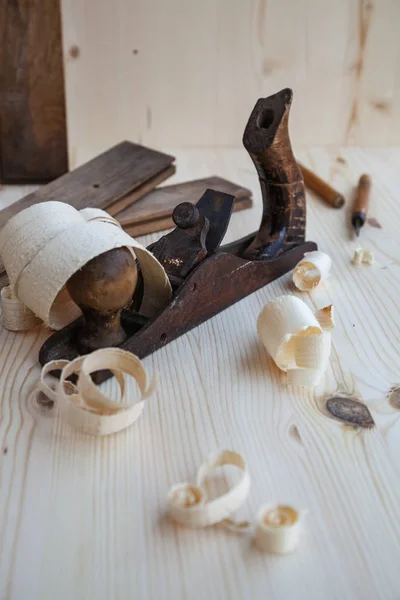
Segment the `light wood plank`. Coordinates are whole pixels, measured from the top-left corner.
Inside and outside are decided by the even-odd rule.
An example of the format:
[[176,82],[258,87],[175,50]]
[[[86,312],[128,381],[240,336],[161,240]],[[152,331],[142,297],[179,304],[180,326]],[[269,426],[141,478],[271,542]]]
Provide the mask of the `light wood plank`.
[[[400,246],[397,228],[400,216],[398,198],[400,149],[368,151],[342,148],[340,155],[344,162],[337,162],[337,152],[314,148],[297,152],[299,159],[325,177],[349,198],[361,172],[368,172],[374,179],[370,214],[380,222],[382,230],[365,225],[360,242],[376,252],[377,265],[355,268],[350,261],[355,244],[346,227],[346,210],[333,210],[308,193],[308,236],[333,257],[332,275],[324,286],[304,295],[293,291],[288,274],[144,360],[148,369],[162,374],[158,393],[150,399],[140,420],[131,428],[108,439],[96,439],[73,432],[52,413],[44,413],[32,403],[31,392],[38,374],[37,351],[46,334],[42,329],[25,335],[0,331],[0,450],[7,448],[7,454],[0,452],[0,599],[87,599],[109,600],[134,598],[257,599],[395,600],[400,594],[398,570],[400,523],[400,484],[398,464],[400,413],[389,406],[385,396],[392,385],[400,382],[399,338]],[[165,520],[166,494],[171,483],[193,479],[199,465],[209,452],[221,447],[232,447],[245,454],[254,483],[243,515],[253,517],[262,502],[277,500],[288,501],[310,510],[306,532],[298,552],[285,558],[263,556],[253,549],[248,538],[235,536],[217,528],[199,532],[176,527]],[[333,301],[337,314],[330,368],[322,384],[312,392],[288,387],[256,337],[256,318],[263,304],[281,293],[296,293],[315,309]],[[253,190],[255,207],[233,216],[227,239],[243,235],[256,228],[262,212],[255,170],[243,150],[168,150],[177,157],[176,182],[217,173]],[[325,395],[338,389],[358,394],[369,405],[377,427],[359,432],[344,427],[321,412]],[[156,234],[141,238],[145,244],[157,238]]]
[[62,0],[63,30],[70,161],[75,164],[77,152],[87,151],[90,158],[122,139],[129,139],[154,147],[239,147],[244,127],[255,101],[288,86],[293,88],[295,93],[291,119],[292,139],[299,145],[329,146],[398,144],[400,129],[400,45],[396,31],[400,16],[400,3],[393,0],[335,0],[247,0],[198,1],[194,0],[120,0],[110,3],[93,0]]

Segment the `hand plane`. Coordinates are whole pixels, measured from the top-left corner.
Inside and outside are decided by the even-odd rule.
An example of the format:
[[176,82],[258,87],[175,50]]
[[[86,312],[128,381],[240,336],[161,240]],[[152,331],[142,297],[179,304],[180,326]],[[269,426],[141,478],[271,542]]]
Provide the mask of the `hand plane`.
[[[288,132],[288,120],[292,97],[291,89],[285,89],[267,98],[258,100],[251,114],[243,135],[243,143],[256,168],[262,192],[263,212],[260,226],[258,231],[225,246],[220,246],[229,224],[234,202],[234,196],[211,189],[207,190],[195,205],[188,202],[179,203],[173,211],[174,230],[163,236],[148,248],[163,265],[172,285],[173,293],[171,301],[157,317],[149,319],[137,311],[144,290],[139,270],[131,304],[120,311],[120,324],[125,339],[117,345],[143,358],[292,269],[305,253],[316,249],[316,243],[305,241],[306,211],[304,184],[301,172],[293,155]],[[84,312],[84,315],[48,339],[41,348],[39,358],[41,364],[64,358],[70,360],[86,351],[79,334],[87,326],[95,311]],[[105,329],[99,337],[98,348],[107,344],[107,322],[99,319]],[[95,374],[98,383],[111,376],[111,372],[103,371]],[[126,264],[115,276],[127,279]]]

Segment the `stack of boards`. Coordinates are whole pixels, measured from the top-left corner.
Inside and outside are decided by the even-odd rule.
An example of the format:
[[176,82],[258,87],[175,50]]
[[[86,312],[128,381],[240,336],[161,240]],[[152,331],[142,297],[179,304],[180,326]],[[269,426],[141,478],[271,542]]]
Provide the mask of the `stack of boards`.
[[[56,200],[72,205],[78,210],[88,207],[103,209],[116,218],[130,235],[137,236],[159,231],[173,227],[171,216],[176,205],[185,201],[196,203],[208,187],[236,196],[234,210],[246,209],[252,205],[251,191],[216,176],[155,189],[161,183],[175,173],[174,157],[130,142],[124,141],[85,164],[55,180],[23,198],[0,212],[0,230],[13,215],[36,203]],[[7,284],[7,276],[0,262],[0,288]]]

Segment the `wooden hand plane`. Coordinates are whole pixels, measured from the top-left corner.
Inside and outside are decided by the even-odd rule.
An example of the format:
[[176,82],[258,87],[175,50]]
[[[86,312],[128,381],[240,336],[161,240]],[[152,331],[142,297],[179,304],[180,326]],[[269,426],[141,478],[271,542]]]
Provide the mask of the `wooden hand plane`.
[[[149,320],[138,312],[143,291],[143,285],[135,263],[129,264],[127,257],[116,249],[97,258],[94,267],[88,264],[87,291],[82,292],[86,273],[68,287],[71,295],[83,309],[83,316],[49,338],[40,349],[39,359],[42,365],[51,360],[72,359],[78,355],[97,348],[114,344],[143,358],[260,288],[292,269],[305,253],[316,249],[316,243],[305,242],[306,208],[304,184],[301,172],[293,155],[288,132],[288,120],[292,97],[291,89],[285,89],[267,98],[258,100],[251,114],[243,135],[243,143],[253,161],[258,174],[263,200],[263,213],[259,231],[225,246],[220,246],[228,226],[234,202],[233,196],[209,188],[195,205],[184,201],[174,209],[173,218],[176,228],[148,247],[165,268],[173,289],[172,300],[157,317]],[[90,305],[90,287],[93,283],[93,274],[109,269],[110,257],[114,266],[110,275],[103,307],[101,301],[95,306]],[[111,376],[110,372],[103,371],[95,374],[98,383]],[[88,345],[88,330],[92,336]]]

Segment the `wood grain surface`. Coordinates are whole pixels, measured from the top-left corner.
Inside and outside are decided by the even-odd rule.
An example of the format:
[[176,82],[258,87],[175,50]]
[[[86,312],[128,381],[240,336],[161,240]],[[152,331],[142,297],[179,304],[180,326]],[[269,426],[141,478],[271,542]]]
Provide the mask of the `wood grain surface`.
[[1,181],[47,181],[60,176],[68,171],[67,143],[64,84],[64,74],[61,37],[60,0],[3,0],[0,4],[0,175]]
[[[162,217],[164,218],[154,219],[146,221],[144,220],[134,224],[124,226],[124,230],[131,236],[136,237],[167,230],[175,227],[172,217]],[[233,212],[244,210],[252,207],[252,198],[245,196],[236,200],[233,208]],[[1,287],[1,278],[0,280],[0,289]],[[171,207],[171,215],[173,209]]]
[[[157,393],[147,401],[142,417],[130,429],[103,440],[76,433],[58,418],[55,410],[37,404],[32,395],[39,372],[37,353],[48,332],[41,328],[24,335],[0,331],[0,600],[81,600],[180,599],[241,600],[397,600],[400,596],[399,558],[400,554],[400,411],[387,397],[389,390],[400,383],[400,313],[399,173],[400,149],[366,151],[346,148],[339,153],[316,149],[295,153],[349,199],[362,172],[370,174],[373,181],[369,217],[374,220],[363,228],[359,241],[353,239],[349,223],[350,207],[335,211],[308,193],[308,238],[333,257],[331,279],[308,295],[295,291],[287,274],[144,360],[147,370],[162,375]],[[298,552],[286,557],[264,556],[254,549],[248,536],[237,536],[219,527],[195,531],[171,524],[165,516],[167,492],[172,483],[194,480],[198,468],[209,453],[219,448],[234,448],[246,458],[252,479],[251,496],[239,516],[253,519],[261,504],[275,501],[310,510]],[[293,292],[315,310],[333,302],[337,311],[329,370],[320,386],[313,390],[286,387],[284,376],[274,365],[256,336],[257,314],[269,299]],[[176,183],[216,173],[252,189],[256,203],[252,209],[233,215],[227,242],[257,228],[262,209],[256,173],[244,150],[178,151]],[[324,409],[325,397],[339,390],[357,397],[367,404],[376,426],[369,429],[355,430],[330,417]],[[355,247],[360,244],[375,251],[376,265],[356,267],[350,263]],[[8,189],[1,191],[0,202],[7,202]],[[147,244],[158,238],[157,234],[141,239]],[[104,385],[115,390],[115,381]]]
[[174,208],[181,202],[189,202],[196,204],[207,189],[211,188],[235,196],[234,211],[252,207],[251,191],[217,176],[204,178],[190,181],[179,184],[165,186],[155,189],[136,203],[119,212],[116,217],[126,231],[134,237],[175,227],[171,217]]
[[[143,184],[147,184],[142,193],[148,192],[150,188],[149,179],[154,187],[174,172],[168,169],[175,157],[125,141],[104,152],[95,158],[43,187],[31,193],[3,209],[0,213],[0,228],[4,225],[14,214],[36,203],[54,200],[67,203],[79,210],[88,207],[93,207],[106,210],[114,207],[117,201],[120,209],[126,207],[126,202],[119,203],[133,190],[139,190]],[[135,200],[141,196],[137,192]],[[165,175],[154,179],[162,173]]]
[[[257,98],[268,96],[288,86],[294,89],[294,101],[290,119],[291,137],[295,144],[320,146],[333,145],[397,145],[400,138],[400,40],[398,34],[400,3],[396,0],[285,0],[168,0],[117,0],[117,5],[93,0],[62,0],[63,32],[70,159],[82,148],[88,148],[91,156],[124,137],[155,147],[239,146],[245,124]],[[93,76],[100,64],[102,77]]]
[[175,165],[170,165],[152,177],[151,177],[141,185],[132,191],[122,197],[107,208],[107,211],[112,217],[127,209],[133,205],[144,196],[146,196],[160,184],[170,177],[174,175],[176,171]]

